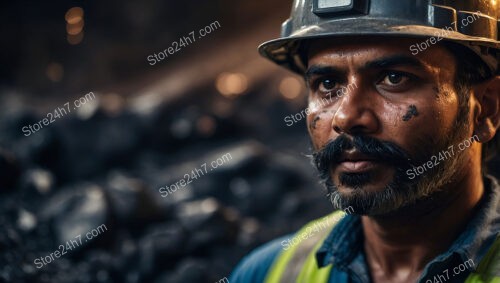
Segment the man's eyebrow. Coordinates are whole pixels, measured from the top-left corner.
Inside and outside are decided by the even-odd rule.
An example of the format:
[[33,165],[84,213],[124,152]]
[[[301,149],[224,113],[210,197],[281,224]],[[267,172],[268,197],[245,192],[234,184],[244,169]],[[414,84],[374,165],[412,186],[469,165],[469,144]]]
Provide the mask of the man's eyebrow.
[[343,70],[339,68],[333,66],[319,65],[311,65],[313,66],[309,67],[305,73],[304,78],[305,76],[306,81],[310,79],[311,76],[318,75],[323,75],[328,74],[339,75],[347,73]]
[[425,69],[425,65],[419,60],[411,56],[405,55],[394,55],[396,56],[391,56],[378,59],[366,63],[363,69],[378,68],[376,69],[384,68],[388,68],[398,66],[402,66],[402,65],[415,67],[421,69]]
[[[425,69],[425,65],[421,61],[417,59],[412,56],[404,55],[395,55],[376,59],[366,63],[362,68],[363,70],[368,69],[375,69],[388,68],[398,66],[410,66],[415,67],[419,69]],[[305,72],[304,76],[307,82],[313,75],[334,75],[341,76],[346,74],[346,71],[340,68],[334,66],[324,65],[312,65]]]

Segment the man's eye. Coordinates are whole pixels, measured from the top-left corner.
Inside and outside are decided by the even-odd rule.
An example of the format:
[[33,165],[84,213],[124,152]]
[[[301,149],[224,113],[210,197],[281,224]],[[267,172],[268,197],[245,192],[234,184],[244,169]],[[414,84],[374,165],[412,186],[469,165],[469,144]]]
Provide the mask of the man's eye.
[[331,92],[338,86],[336,81],[335,81],[331,79],[323,79],[319,81],[318,90],[323,93]]
[[396,72],[393,72],[386,74],[383,78],[380,83],[386,85],[391,86],[395,86],[403,84],[409,81],[409,76],[403,73]]

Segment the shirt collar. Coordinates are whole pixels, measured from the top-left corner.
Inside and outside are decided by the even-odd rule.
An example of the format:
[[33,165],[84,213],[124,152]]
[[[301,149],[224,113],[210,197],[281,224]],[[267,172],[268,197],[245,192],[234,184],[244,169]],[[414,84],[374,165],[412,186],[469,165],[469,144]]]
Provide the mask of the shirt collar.
[[344,218],[340,220],[325,240],[317,252],[316,257],[319,267],[325,266],[331,263],[338,267],[352,261],[362,246],[363,242],[363,237],[361,221],[361,217],[357,215],[347,214]]

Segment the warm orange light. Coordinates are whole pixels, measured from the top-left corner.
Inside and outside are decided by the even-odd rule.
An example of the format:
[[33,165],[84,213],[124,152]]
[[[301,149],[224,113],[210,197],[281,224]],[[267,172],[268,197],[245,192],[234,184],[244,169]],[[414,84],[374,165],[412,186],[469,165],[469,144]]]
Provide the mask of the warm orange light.
[[199,133],[206,137],[211,136],[215,133],[216,127],[216,122],[214,118],[209,116],[203,116],[198,119],[196,123],[196,127]]
[[248,86],[248,81],[247,77],[243,74],[239,73],[223,73],[218,76],[216,83],[216,88],[223,96],[228,97],[235,97],[242,94],[247,90]]
[[66,26],[67,33],[71,35],[75,35],[79,34],[82,30],[84,26],[84,21],[82,20],[76,23],[72,24],[70,24],[68,23]]
[[66,12],[65,16],[65,20],[66,20],[68,24],[75,24],[83,20],[83,17],[84,13],[82,8],[80,7],[72,7]]
[[79,33],[75,35],[68,34],[67,36],[67,40],[69,44],[75,45],[79,44],[83,40],[84,34],[83,30],[82,32]]
[[100,95],[101,105],[105,112],[114,116],[119,114],[125,106],[126,101],[123,97],[115,93],[106,93],[108,94]]
[[302,83],[297,78],[293,77],[286,77],[281,81],[279,86],[279,90],[282,96],[286,98],[291,100],[296,98],[301,94],[302,90]]
[[64,69],[62,65],[58,63],[54,62],[50,62],[52,63],[49,63],[46,69],[46,75],[50,81],[51,80],[53,82],[57,82],[61,81],[64,75]]

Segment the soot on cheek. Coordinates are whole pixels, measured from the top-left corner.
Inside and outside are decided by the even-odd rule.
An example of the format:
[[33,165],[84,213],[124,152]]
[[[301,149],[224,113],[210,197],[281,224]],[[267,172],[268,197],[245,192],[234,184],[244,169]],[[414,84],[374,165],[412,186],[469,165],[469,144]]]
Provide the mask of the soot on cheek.
[[418,111],[415,105],[409,105],[406,113],[402,118],[403,121],[409,121],[410,119],[419,115]]
[[315,129],[316,129],[316,123],[321,120],[320,116],[318,116],[320,115],[316,116],[310,124],[310,128]]

